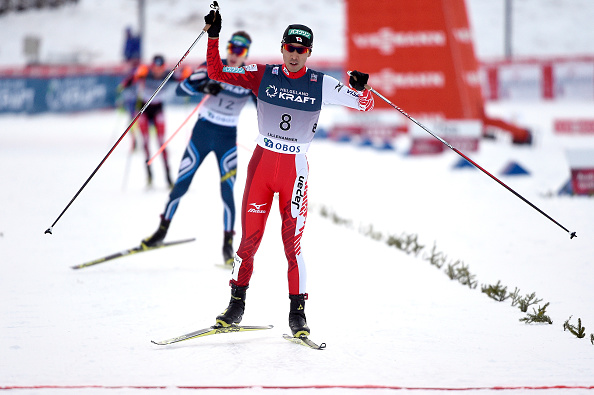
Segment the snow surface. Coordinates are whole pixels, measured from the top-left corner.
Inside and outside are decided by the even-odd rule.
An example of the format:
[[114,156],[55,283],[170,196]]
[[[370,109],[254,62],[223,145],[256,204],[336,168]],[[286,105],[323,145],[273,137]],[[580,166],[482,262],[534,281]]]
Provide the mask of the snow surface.
[[[188,393],[193,385],[200,394],[230,393],[223,386],[242,387],[233,394],[377,394],[406,392],[423,393],[489,393],[502,386],[512,393],[582,394],[594,385],[594,347],[588,338],[594,333],[593,256],[594,211],[592,198],[559,196],[555,193],[569,178],[566,148],[594,148],[593,138],[559,138],[552,133],[552,120],[561,117],[592,117],[592,103],[489,103],[487,112],[530,126],[536,134],[534,147],[511,146],[505,138],[482,142],[480,152],[466,154],[579,237],[571,240],[566,232],[478,170],[453,168],[459,157],[451,151],[439,156],[411,158],[398,151],[385,151],[316,139],[310,149],[309,216],[302,243],[308,267],[310,297],[306,308],[313,339],[329,346],[322,352],[286,343],[288,306],[285,260],[280,237],[280,219],[273,211],[259,252],[248,296],[244,324],[275,324],[271,331],[214,336],[162,348],[149,343],[208,326],[229,301],[228,271],[218,267],[223,230],[216,161],[208,156],[180,206],[167,240],[196,237],[195,243],[133,256],[76,271],[69,267],[134,245],[155,230],[168,193],[160,159],[153,164],[156,187],[146,190],[142,153],[129,151],[130,139],[126,137],[54,227],[53,236],[44,234],[128,125],[124,116],[114,110],[70,115],[0,116],[0,389],[20,394],[105,393]],[[121,8],[98,7],[104,2],[81,0],[78,7],[1,17],[0,34],[23,35],[26,27],[50,22],[54,32],[67,27],[81,31],[97,22],[81,18],[84,10],[113,18],[114,28],[102,24],[102,38],[117,37],[134,7],[132,1],[117,2]],[[526,315],[508,302],[496,302],[480,292],[480,286],[498,282],[542,299],[554,324],[524,324],[518,320]],[[469,290],[423,259],[433,244],[453,260],[463,260],[480,285]],[[239,203],[257,126],[253,106],[242,113],[239,140],[239,170],[235,196]],[[370,226],[386,235],[415,234],[427,250],[411,256],[363,234]],[[150,39],[177,54],[183,53],[195,32],[188,28],[179,31],[180,43],[168,36],[171,27]],[[170,144],[171,164],[177,166],[193,125],[193,118]],[[186,119],[193,107],[167,107],[166,114],[169,133]],[[267,42],[268,30],[246,25],[262,45],[261,56],[274,56],[275,41]],[[183,18],[175,0],[149,2],[162,8],[161,20]],[[580,340],[562,329],[570,315],[575,326],[580,317],[587,336]],[[501,176],[500,171],[513,160],[530,171],[530,176]],[[319,123],[325,127],[345,115],[343,109],[327,107]],[[352,227],[339,225],[320,214],[323,206],[352,221]],[[258,19],[283,26],[291,22],[287,9]],[[79,35],[66,32],[59,39],[65,50],[77,47]],[[337,1],[317,1],[314,6],[327,11],[320,23],[341,4]],[[580,3],[584,14],[592,11],[591,2],[543,2],[552,7]],[[103,60],[116,61],[122,43],[113,42]],[[234,1],[246,24],[255,18]],[[529,388],[553,386],[573,387],[535,391]],[[198,60],[205,47],[200,43],[193,54]],[[4,40],[0,60],[8,65]],[[473,0],[471,10],[489,9]],[[253,13],[266,9],[254,0]],[[566,47],[542,51],[562,54]],[[229,10],[226,21],[240,18]],[[301,386],[330,386],[318,390]],[[378,390],[357,386],[385,386]]]

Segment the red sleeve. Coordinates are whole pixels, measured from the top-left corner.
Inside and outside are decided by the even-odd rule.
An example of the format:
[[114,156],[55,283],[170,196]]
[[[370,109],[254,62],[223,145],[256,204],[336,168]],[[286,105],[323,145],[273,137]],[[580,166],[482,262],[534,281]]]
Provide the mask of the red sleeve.
[[370,90],[366,89],[364,89],[361,93],[359,97],[359,109],[362,111],[371,111],[374,107],[374,98]]
[[260,83],[264,74],[266,65],[258,64],[250,65],[238,68],[224,67],[219,54],[219,38],[215,39],[209,38],[207,52],[207,68],[209,78],[221,82],[229,83],[229,84],[243,87],[251,90],[257,96]]

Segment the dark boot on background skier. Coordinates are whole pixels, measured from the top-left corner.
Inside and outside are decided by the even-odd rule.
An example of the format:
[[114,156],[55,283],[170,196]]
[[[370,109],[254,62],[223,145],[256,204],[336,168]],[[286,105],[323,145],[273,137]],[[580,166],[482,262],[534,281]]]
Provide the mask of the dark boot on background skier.
[[233,264],[234,256],[233,243],[233,239],[234,231],[224,231],[224,240],[222,250],[224,260],[224,264],[231,267]]
[[161,220],[158,228],[156,232],[151,236],[146,238],[141,241],[141,246],[146,247],[153,247],[158,245],[162,243],[166,235],[171,222],[170,220],[166,220],[162,214],[161,216]]

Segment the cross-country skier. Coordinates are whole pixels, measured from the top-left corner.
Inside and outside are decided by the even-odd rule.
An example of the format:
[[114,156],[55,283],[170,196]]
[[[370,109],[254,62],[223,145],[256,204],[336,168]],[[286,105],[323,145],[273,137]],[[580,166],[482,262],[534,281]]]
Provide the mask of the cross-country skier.
[[[121,86],[124,88],[135,85],[137,88],[138,109],[142,108],[161,84],[166,74],[165,63],[165,58],[161,55],[155,55],[150,65],[142,64],[139,66],[131,77],[122,82]],[[143,145],[147,162],[150,158],[149,140],[149,129],[151,123],[156,128],[157,140],[160,146],[164,144],[165,130],[165,119],[163,111],[163,95],[157,95],[151,102],[138,119],[138,125],[143,137]],[[164,163],[167,181],[170,187],[173,185],[170,175],[167,150],[163,150],[162,154]],[[152,174],[150,166],[146,164],[148,186],[152,186]]]
[[304,311],[306,297],[306,271],[300,243],[305,224],[307,211],[307,182],[309,173],[306,151],[314,136],[322,104],[337,104],[364,111],[373,109],[374,101],[370,91],[364,88],[369,76],[354,70],[349,82],[354,91],[332,77],[306,67],[305,63],[311,54],[313,41],[313,31],[305,25],[289,25],[284,32],[280,46],[284,64],[275,65],[253,64],[240,67],[225,67],[220,58],[218,37],[221,27],[221,18],[219,12],[211,11],[205,18],[206,24],[210,24],[207,54],[208,75],[213,79],[250,89],[257,97],[257,113],[259,129],[257,144],[249,164],[241,214],[242,226],[242,238],[234,259],[231,286],[231,299],[227,309],[216,318],[216,324],[226,327],[240,322],[244,313],[246,292],[252,275],[254,255],[259,247],[275,193],[279,193],[279,205],[282,222],[282,235],[286,257],[288,261],[288,283],[290,303],[289,324],[294,337],[307,337],[310,332]]
[[[194,127],[190,141],[182,158],[177,180],[170,194],[157,231],[151,236],[142,241],[143,246],[153,246],[163,242],[180,200],[187,191],[196,172],[205,158],[211,151],[215,153],[220,170],[221,192],[224,209],[224,230],[223,253],[224,264],[231,266],[233,262],[233,241],[235,218],[235,207],[233,189],[237,171],[237,149],[236,144],[238,119],[241,111],[249,99],[255,97],[249,89],[218,82],[208,78],[206,62],[200,66],[187,78],[178,85],[176,93],[182,96],[206,94],[204,101],[200,106],[198,120]],[[245,31],[238,31],[232,35],[227,45],[227,57],[222,63],[234,68],[243,66],[251,44],[251,37]]]

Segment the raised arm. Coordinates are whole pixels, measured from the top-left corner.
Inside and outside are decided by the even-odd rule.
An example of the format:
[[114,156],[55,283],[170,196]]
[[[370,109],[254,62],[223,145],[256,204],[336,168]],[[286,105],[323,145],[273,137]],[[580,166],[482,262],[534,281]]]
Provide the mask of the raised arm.
[[221,59],[219,51],[219,37],[222,21],[219,11],[212,11],[204,17],[206,25],[211,25],[207,31],[209,36],[207,48],[207,68],[209,77],[214,80],[250,89],[257,97],[259,85],[265,69],[265,65],[258,65],[254,64],[241,67],[232,67],[224,66]]

